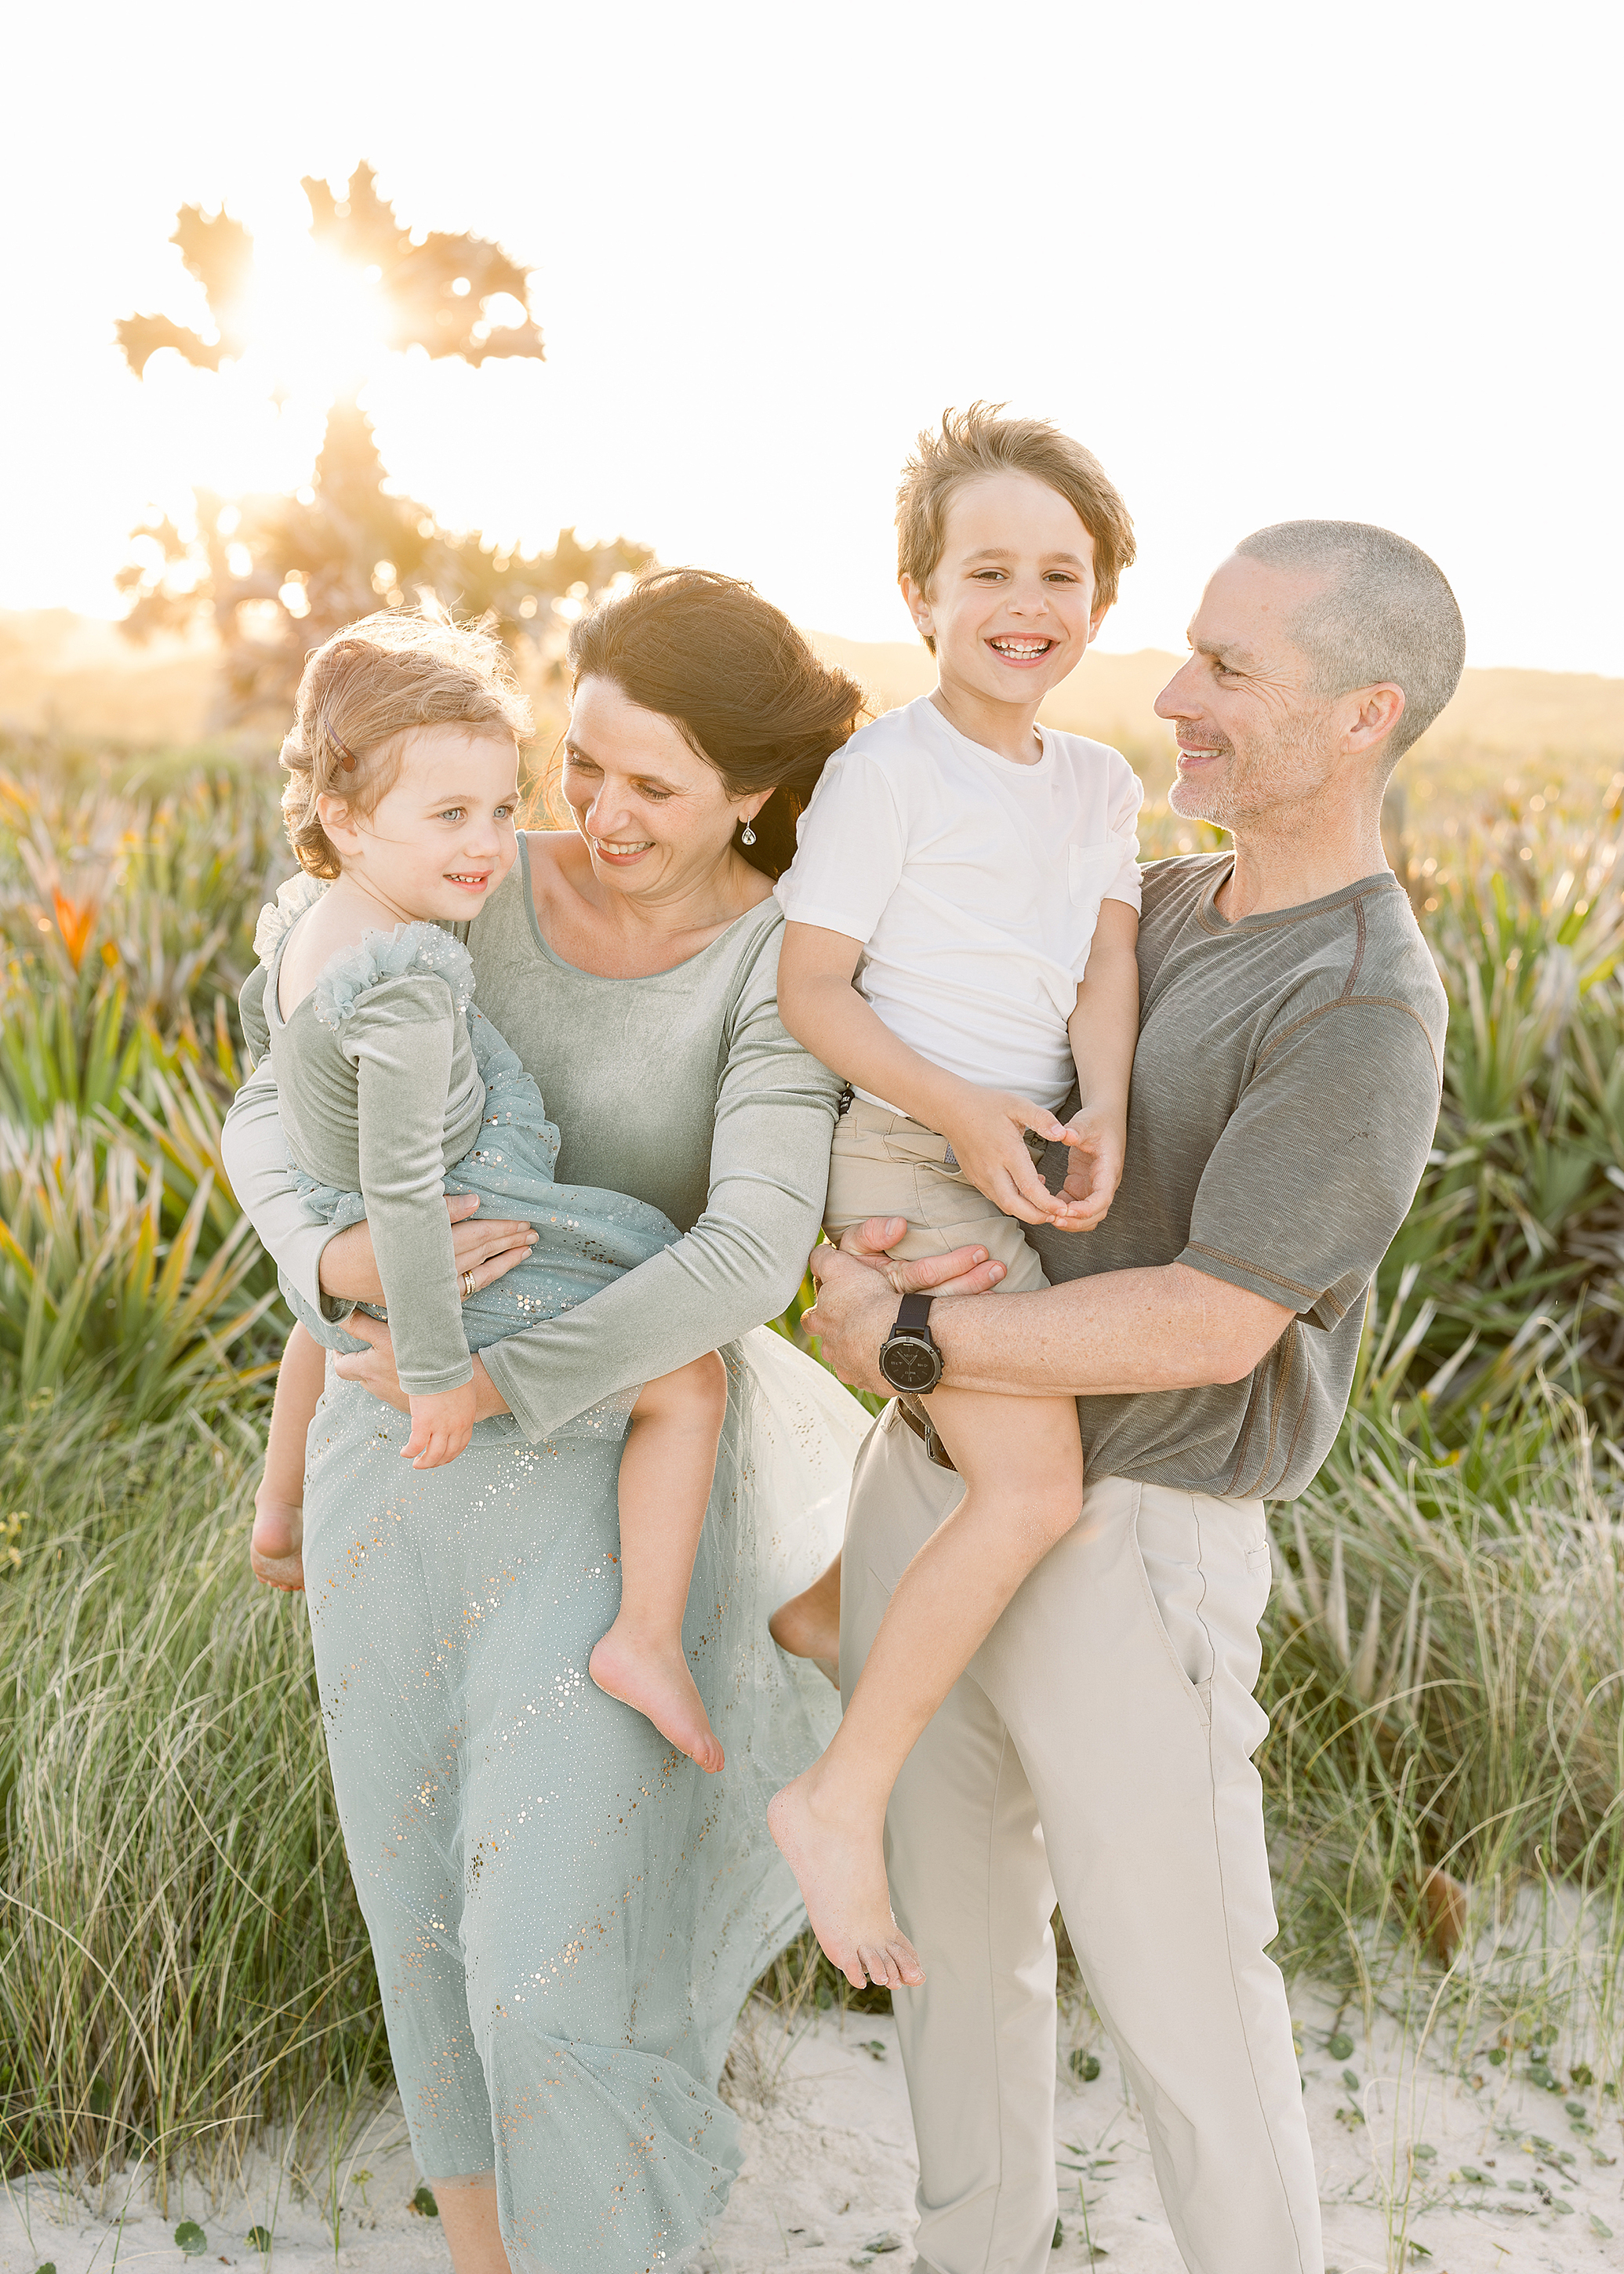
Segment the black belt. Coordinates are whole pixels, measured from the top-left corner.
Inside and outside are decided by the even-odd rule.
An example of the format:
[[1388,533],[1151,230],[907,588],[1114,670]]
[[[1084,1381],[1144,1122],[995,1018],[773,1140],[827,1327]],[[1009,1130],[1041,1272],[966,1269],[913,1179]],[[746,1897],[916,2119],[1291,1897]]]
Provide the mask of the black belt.
[[956,1465],[929,1419],[917,1412],[905,1397],[896,1399],[896,1410],[906,1425],[924,1444],[928,1457],[936,1465],[957,1472]]

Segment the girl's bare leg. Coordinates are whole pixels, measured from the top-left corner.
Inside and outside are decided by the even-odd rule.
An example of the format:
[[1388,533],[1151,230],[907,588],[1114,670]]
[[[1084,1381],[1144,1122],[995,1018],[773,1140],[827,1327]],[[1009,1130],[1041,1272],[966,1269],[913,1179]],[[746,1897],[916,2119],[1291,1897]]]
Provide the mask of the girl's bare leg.
[[682,1644],[682,1622],[712,1481],[726,1397],[726,1374],[719,1356],[711,1353],[645,1387],[634,1408],[619,1479],[622,1596],[620,1614],[591,1653],[588,1669],[598,1687],[645,1715],[674,1746],[711,1773],[724,1767],[724,1757],[690,1670]]
[[820,1759],[774,1797],[769,1807],[769,1827],[795,1874],[823,1952],[860,1987],[866,1980],[894,1988],[922,1984],[924,1969],[891,1915],[883,1854],[883,1818],[892,1787],[908,1753],[1023,1580],[1079,1517],[1085,1475],[1075,1408],[1071,1400],[1016,1398],[959,1391],[936,1391],[929,1412],[966,1483],[966,1497],[908,1564],[896,1588],[836,1736]]
[[296,1323],[285,1345],[277,1376],[264,1470],[255,1496],[255,1518],[250,1542],[251,1565],[261,1583],[289,1591],[302,1591],[302,1508],[306,1438],[325,1382],[325,1352],[302,1325]]
[[815,1663],[838,1690],[839,1686],[838,1660],[841,1582],[840,1557],[838,1554],[810,1586],[779,1607],[769,1619],[769,1631],[774,1640],[790,1655],[805,1658]]

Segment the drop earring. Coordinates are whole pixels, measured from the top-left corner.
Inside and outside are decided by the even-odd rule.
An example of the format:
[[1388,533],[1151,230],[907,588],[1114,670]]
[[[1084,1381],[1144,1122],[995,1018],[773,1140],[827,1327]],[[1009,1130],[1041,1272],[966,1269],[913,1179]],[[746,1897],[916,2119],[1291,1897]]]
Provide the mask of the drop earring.
[[755,831],[750,822],[747,821],[743,826],[741,833],[741,842],[746,847],[754,845],[756,840]]

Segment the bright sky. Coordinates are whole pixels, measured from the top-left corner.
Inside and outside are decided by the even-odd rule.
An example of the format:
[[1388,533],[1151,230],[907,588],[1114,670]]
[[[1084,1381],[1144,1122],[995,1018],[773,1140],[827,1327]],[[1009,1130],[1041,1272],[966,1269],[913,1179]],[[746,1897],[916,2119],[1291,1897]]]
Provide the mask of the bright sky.
[[[149,502],[184,507],[192,480],[226,492],[304,480],[354,320],[301,282],[304,172],[340,179],[366,156],[406,225],[476,230],[528,264],[549,361],[470,369],[386,358],[365,397],[391,473],[446,520],[533,545],[568,523],[748,576],[803,623],[865,639],[911,636],[895,587],[891,507],[898,468],[920,425],[979,395],[1049,416],[1094,447],[1130,501],[1141,551],[1101,645],[1177,647],[1206,574],[1237,537],[1273,519],[1321,514],[1387,523],[1430,550],[1462,600],[1472,662],[1624,674],[1616,102],[1621,60],[1617,4],[1364,0],[1358,7],[1154,0],[1032,7],[836,0],[794,5],[418,4],[117,7],[98,1],[16,17],[7,33],[8,120],[0,167],[11,309],[0,393],[8,441],[0,605],[118,612],[111,579]],[[114,320],[135,309],[201,322],[201,297],[167,242],[181,202],[222,200],[253,230],[283,299],[276,344],[224,383],[161,356],[138,385],[112,343]],[[295,388],[280,415],[265,398],[273,374]]]

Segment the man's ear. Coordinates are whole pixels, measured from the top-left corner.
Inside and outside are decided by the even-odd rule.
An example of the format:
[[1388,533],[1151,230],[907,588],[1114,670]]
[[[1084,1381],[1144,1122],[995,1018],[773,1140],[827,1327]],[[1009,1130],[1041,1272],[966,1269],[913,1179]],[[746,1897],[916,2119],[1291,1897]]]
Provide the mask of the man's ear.
[[934,622],[928,591],[905,571],[898,577],[898,589],[918,631],[928,641],[934,636]]
[[1350,750],[1365,754],[1373,749],[1390,734],[1398,723],[1405,707],[1404,691],[1395,684],[1385,683],[1361,690],[1346,698],[1352,713],[1345,732]]

